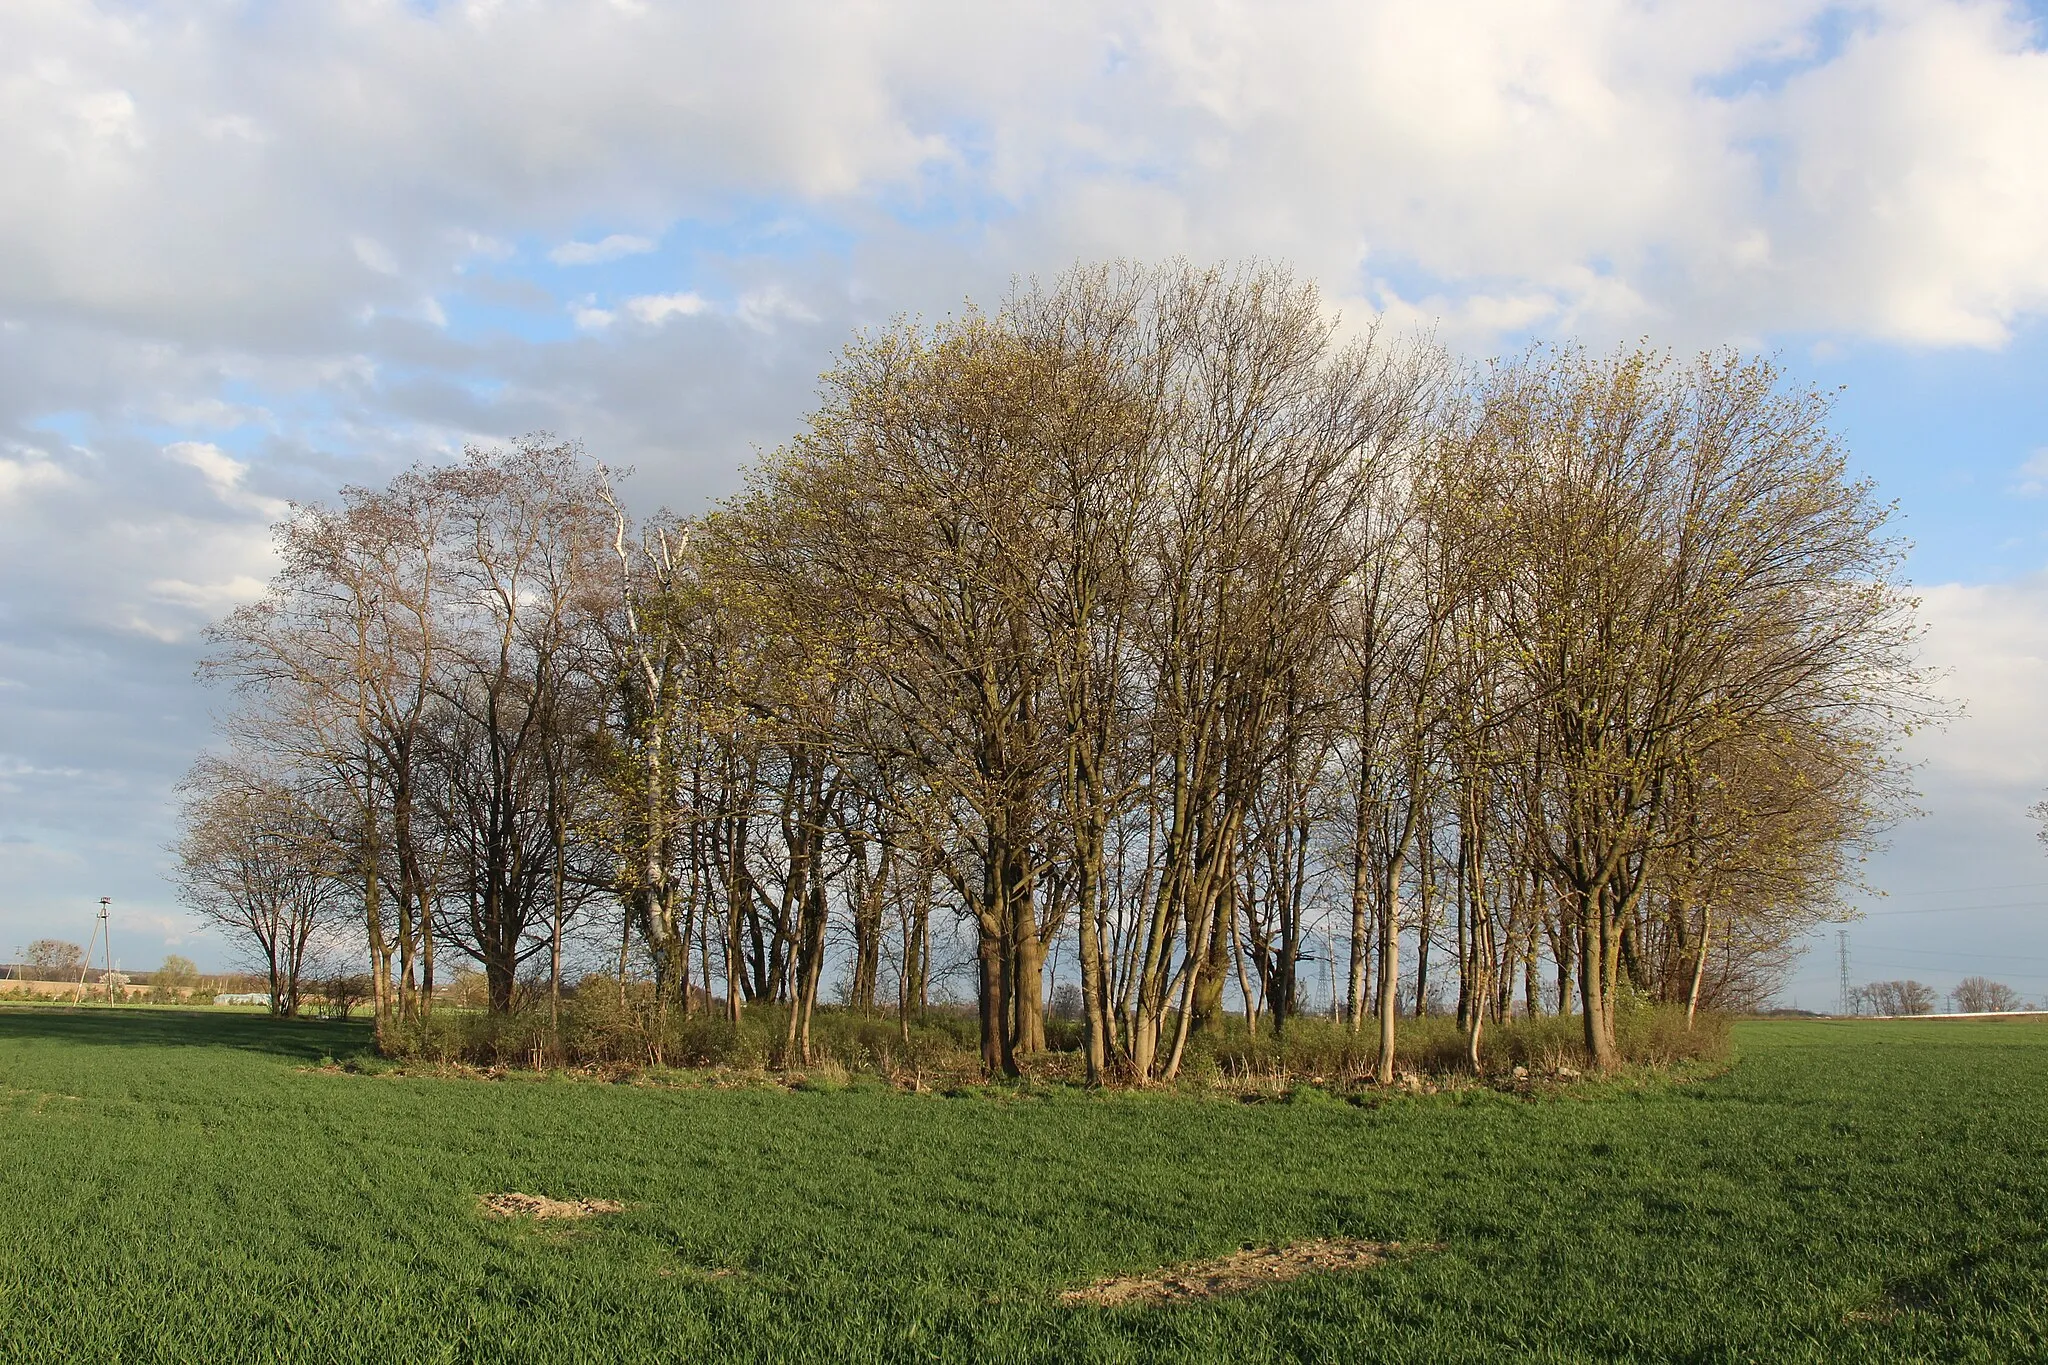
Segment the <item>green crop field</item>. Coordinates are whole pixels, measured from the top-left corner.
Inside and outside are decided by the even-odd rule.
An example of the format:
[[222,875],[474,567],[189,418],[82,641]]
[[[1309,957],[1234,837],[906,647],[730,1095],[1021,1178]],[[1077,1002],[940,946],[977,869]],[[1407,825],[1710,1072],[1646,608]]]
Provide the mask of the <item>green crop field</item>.
[[[1739,1062],[1716,1078],[1584,1088],[1530,1098],[1476,1089],[1361,1106],[1326,1097],[1265,1104],[1165,1094],[804,1092],[352,1075],[319,1064],[364,1050],[359,1027],[170,1011],[76,1011],[0,1008],[0,1358],[15,1360],[1383,1359],[2008,1360],[2048,1356],[2048,1027],[2037,1023],[1753,1023],[1738,1030]],[[1186,1306],[1108,1309],[1062,1305],[1060,1288],[1239,1247],[1334,1235],[1436,1245],[1383,1266]],[[483,1218],[478,1195],[503,1191],[623,1201],[623,1211],[577,1224]]]

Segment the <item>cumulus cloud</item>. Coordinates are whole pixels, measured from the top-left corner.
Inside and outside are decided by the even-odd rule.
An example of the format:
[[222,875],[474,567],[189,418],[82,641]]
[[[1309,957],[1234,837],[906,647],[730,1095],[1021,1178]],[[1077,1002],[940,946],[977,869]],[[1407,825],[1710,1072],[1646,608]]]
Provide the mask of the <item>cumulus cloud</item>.
[[164,448],[164,453],[177,463],[196,470],[217,499],[229,507],[275,519],[283,517],[289,508],[284,500],[253,493],[244,486],[250,466],[231,456],[212,443],[199,441],[173,442]]
[[2048,794],[2048,712],[2040,703],[2048,691],[2048,573],[2008,582],[1987,584],[1944,584],[1921,590],[1922,613],[1927,626],[1923,658],[1941,674],[1937,687],[1960,711],[1945,727],[1921,731],[1907,741],[1906,756],[1913,763],[1925,822],[1904,832],[1888,857],[1887,880],[1895,887],[1914,888],[2048,880],[2029,807]]
[[746,325],[760,331],[772,330],[781,320],[814,323],[820,320],[818,315],[779,284],[772,284],[748,292],[741,297],[735,310],[736,317]]
[[[1999,6],[1895,0],[1842,15],[1817,2],[1654,7],[1607,3],[1084,6],[1057,11],[832,8],[792,25],[773,7],[310,7],[259,25],[185,23],[52,1],[10,9],[0,110],[15,133],[0,154],[0,298],[86,309],[125,319],[208,318],[241,340],[263,323],[321,331],[392,289],[452,270],[467,237],[528,234],[589,217],[685,218],[763,196],[852,216],[880,198],[922,212],[958,195],[995,213],[969,230],[1031,265],[1105,251],[1281,254],[1365,301],[1415,301],[1402,272],[1420,269],[1464,295],[1522,301],[1475,311],[1472,321],[1586,318],[1623,329],[1705,313],[1724,329],[1825,328],[1939,344],[1994,344],[2048,302],[2047,205],[2031,130],[2048,120],[2048,65],[2022,15]],[[556,245],[554,262],[589,267],[652,251],[652,237],[618,233]]]
[[396,259],[388,248],[373,238],[358,235],[352,238],[350,245],[358,261],[367,268],[380,275],[395,276],[401,274]]
[[65,471],[37,450],[23,450],[10,457],[0,457],[0,504],[39,488],[53,487],[66,479]]
[[1930,771],[1972,787],[2048,794],[2048,710],[2041,702],[2048,694],[2048,575],[2037,575],[2006,583],[1941,585],[1921,590],[1922,609],[1929,626],[1924,648],[1928,662],[1944,673],[1940,689],[1968,710],[1945,730],[1920,739],[1917,752]]
[[[1946,989],[1964,975],[1981,974],[2005,981],[2032,998],[2048,997],[2048,927],[2039,910],[2048,889],[2048,869],[2029,807],[2048,794],[2048,712],[2039,703],[2048,692],[2048,574],[1995,584],[1945,584],[1923,589],[1924,659],[1943,674],[1938,690],[1968,709],[1944,728],[1917,733],[1906,745],[1923,816],[1900,831],[1865,871],[1867,881],[1889,893],[1862,901],[1868,916],[1847,928],[1854,981],[1912,976]],[[1809,1007],[1830,1008],[1836,993],[1833,931],[1814,939],[1807,963],[1789,994]]]
[[260,597],[266,591],[263,580],[244,574],[223,581],[208,583],[192,583],[177,579],[156,579],[147,584],[149,594],[157,600],[217,613]]
[[690,317],[704,312],[709,305],[703,298],[694,292],[637,296],[626,301],[624,309],[639,321],[652,325],[659,325],[674,317]]
[[593,243],[574,241],[557,246],[548,253],[549,259],[559,265],[570,266],[600,264],[654,251],[657,243],[650,238],[621,234],[613,234]]
[[2031,498],[2039,497],[2048,492],[2048,446],[2035,451],[2015,470],[2010,489],[2016,496]]

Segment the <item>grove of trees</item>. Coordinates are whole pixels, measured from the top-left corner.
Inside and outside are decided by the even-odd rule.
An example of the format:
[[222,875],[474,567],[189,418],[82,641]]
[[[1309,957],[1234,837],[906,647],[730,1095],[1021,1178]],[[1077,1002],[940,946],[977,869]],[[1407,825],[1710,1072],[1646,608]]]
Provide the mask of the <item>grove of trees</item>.
[[85,965],[85,949],[78,944],[53,938],[39,938],[16,950],[17,956],[23,966],[49,975],[50,980],[76,976]]
[[1689,1009],[1759,1004],[1903,798],[1895,741],[1925,710],[1889,508],[1849,474],[1823,399],[1756,358],[1550,348],[1470,366],[1425,343],[1338,330],[1315,290],[1278,268],[1086,267],[1015,290],[999,311],[864,333],[841,354],[803,431],[748,469],[743,492],[702,516],[629,514],[605,469],[545,435],[296,509],[277,529],[281,566],[266,596],[217,624],[205,673],[235,688],[221,751],[193,769],[180,865],[188,901],[259,940],[283,999],[322,924],[351,923],[367,944],[380,1022],[426,1014],[451,952],[483,971],[490,1009],[560,1008],[565,947],[577,933],[615,945],[619,979],[644,962],[665,1010],[788,1008],[784,1057],[801,1062],[821,997],[909,1019],[929,1001],[948,924],[965,931],[985,1069],[1014,1074],[1045,1048],[1048,993],[1076,986],[1089,1079],[1172,1079],[1194,1037],[1235,1016],[1275,1033],[1302,1014],[1318,953],[1350,1030],[1378,1033],[1385,1080],[1400,1013],[1444,998],[1480,1060],[1486,1028],[1516,1011],[1577,1013],[1592,1064],[1614,1065],[1616,1007],[1631,994]]
[[1881,1016],[1915,1016],[1933,1013],[1938,997],[1932,988],[1916,980],[1907,979],[1868,983],[1860,989],[1858,1003],[1862,1011]]
[[1970,976],[1961,980],[1951,994],[1950,1000],[1955,1011],[1961,1013],[1986,1013],[2015,1011],[2027,1008],[2026,1004],[2015,990],[2004,983],[1991,980],[1982,976]]

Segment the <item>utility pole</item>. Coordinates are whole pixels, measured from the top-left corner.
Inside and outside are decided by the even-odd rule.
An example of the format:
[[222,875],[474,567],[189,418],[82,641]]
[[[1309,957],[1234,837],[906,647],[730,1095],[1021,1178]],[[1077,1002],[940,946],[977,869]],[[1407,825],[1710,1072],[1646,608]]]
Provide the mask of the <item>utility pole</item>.
[[103,946],[105,965],[102,985],[107,989],[109,1005],[113,1004],[109,913],[110,907],[110,897],[102,897],[99,901],[98,915],[81,964],[81,972],[73,1004],[82,1002],[83,990],[90,967],[90,961],[94,947]]
[[1854,1013],[1853,991],[1849,964],[1848,939],[1846,930],[1837,929],[1840,982],[1840,992],[1839,1013],[1846,1016]]

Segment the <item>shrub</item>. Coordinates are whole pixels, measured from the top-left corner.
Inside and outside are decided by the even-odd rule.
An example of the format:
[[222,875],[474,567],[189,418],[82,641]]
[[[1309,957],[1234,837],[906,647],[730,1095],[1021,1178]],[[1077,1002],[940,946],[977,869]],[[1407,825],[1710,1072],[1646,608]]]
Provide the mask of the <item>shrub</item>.
[[[698,996],[687,1014],[678,1000],[658,1001],[650,984],[591,976],[564,999],[559,1034],[552,1027],[544,996],[508,1014],[445,1008],[428,1019],[385,1029],[382,1048],[392,1058],[493,1067],[691,1068],[751,1073],[778,1068],[834,1087],[862,1077],[945,1086],[980,1076],[978,1020],[966,1009],[934,1009],[905,1029],[894,1017],[822,1006],[812,1016],[810,1060],[801,1065],[783,1055],[789,1018],[787,1005],[747,1005],[737,1025]],[[1377,1026],[1356,1033],[1325,1018],[1297,1017],[1278,1038],[1266,1027],[1253,1036],[1241,1018],[1231,1018],[1220,1033],[1191,1034],[1182,1062],[1181,1082],[1190,1087],[1255,1084],[1281,1091],[1294,1082],[1344,1086],[1372,1075],[1377,1059]],[[1683,1008],[1633,999],[1617,1003],[1617,1044],[1626,1063],[1658,1066],[1726,1056],[1730,1029],[1725,1017],[1704,1012],[1688,1031]],[[1577,1016],[1541,1016],[1488,1023],[1482,1038],[1482,1065],[1491,1074],[1519,1067],[1547,1074],[1588,1065]],[[1451,1016],[1401,1019],[1395,1065],[1404,1073],[1444,1075],[1471,1072],[1467,1036]],[[1073,1021],[1047,1020],[1049,1055],[1033,1066],[1035,1076],[1078,1079],[1081,1026]]]
[[196,965],[189,958],[173,954],[166,956],[161,966],[150,978],[149,1000],[153,1003],[173,1003],[183,1000],[199,985],[199,976]]
[[[1234,1018],[1215,1050],[1215,1065],[1226,1078],[1286,1076],[1341,1082],[1369,1076],[1377,1063],[1378,1032],[1374,1020],[1355,1035],[1344,1024],[1321,1018],[1291,1019],[1282,1039],[1263,1028],[1256,1039]],[[1617,1005],[1617,1045],[1625,1063],[1657,1065],[1726,1056],[1729,1039],[1728,1019],[1704,1011],[1688,1032],[1683,1007],[1638,1002]],[[1588,1066],[1579,1016],[1546,1015],[1488,1022],[1481,1036],[1481,1063],[1488,1073],[1520,1066],[1542,1074]],[[1396,1033],[1396,1068],[1403,1071],[1439,1075],[1471,1072],[1467,1036],[1451,1015],[1401,1018]]]
[[[737,1026],[698,1000],[686,1014],[678,1001],[659,1001],[649,983],[629,982],[622,994],[615,978],[589,977],[564,999],[558,1038],[551,1025],[547,999],[538,996],[508,1014],[445,1008],[425,1019],[387,1026],[381,1044],[388,1057],[489,1067],[532,1066],[719,1068],[751,1072],[782,1064],[789,1017],[787,1006],[748,1005]],[[980,1070],[975,1018],[937,1010],[904,1030],[893,1017],[823,1006],[812,1015],[810,1069],[885,1077],[966,1074]]]
[[321,1007],[328,1017],[345,1021],[351,1018],[355,1010],[365,1003],[373,993],[373,982],[367,974],[358,972],[338,972],[314,984],[319,993]]

